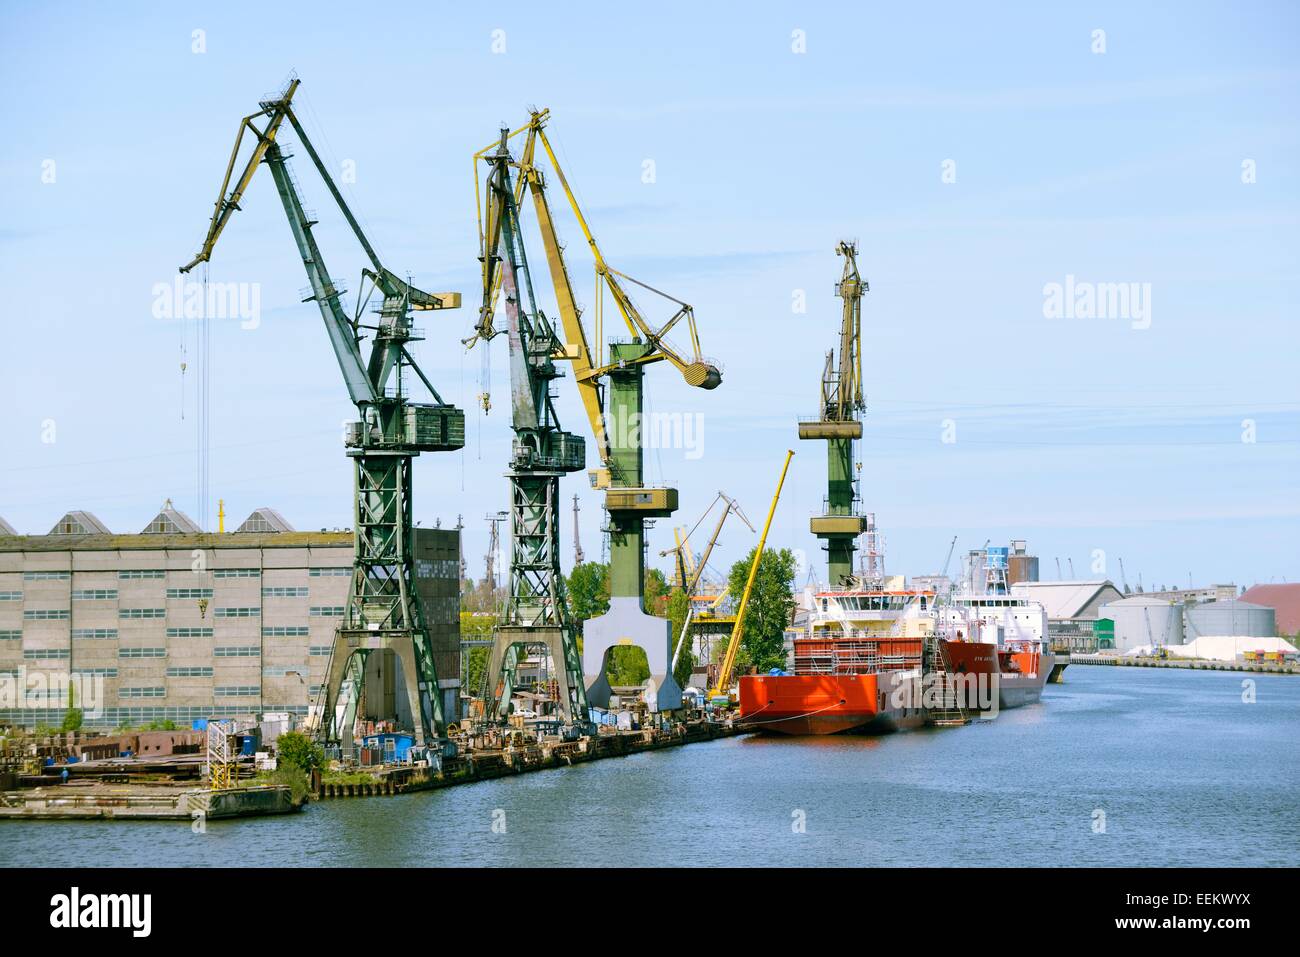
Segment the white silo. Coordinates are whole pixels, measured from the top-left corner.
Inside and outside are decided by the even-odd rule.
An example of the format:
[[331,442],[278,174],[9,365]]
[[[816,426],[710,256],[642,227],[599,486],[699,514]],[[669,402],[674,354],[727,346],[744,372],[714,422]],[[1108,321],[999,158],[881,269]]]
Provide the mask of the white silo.
[[1107,603],[1100,607],[1100,617],[1111,619],[1115,626],[1115,646],[1117,651],[1124,653],[1138,647],[1157,645],[1169,646],[1182,644],[1184,640],[1183,605],[1163,599],[1139,595]]
[[1188,638],[1193,639],[1205,636],[1239,636],[1270,637],[1276,634],[1276,609],[1235,599],[1196,604],[1189,606],[1186,613]]

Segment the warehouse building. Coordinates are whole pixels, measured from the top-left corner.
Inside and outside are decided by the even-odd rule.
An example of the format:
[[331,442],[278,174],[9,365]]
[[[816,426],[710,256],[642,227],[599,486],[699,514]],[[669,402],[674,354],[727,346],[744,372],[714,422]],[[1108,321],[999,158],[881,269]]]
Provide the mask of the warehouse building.
[[1244,602],[1266,607],[1273,608],[1275,615],[1275,626],[1279,635],[1290,636],[1300,635],[1300,583],[1257,584],[1245,591],[1241,597]]
[[1098,620],[1106,621],[1101,610],[1104,605],[1122,599],[1123,595],[1110,580],[1069,580],[1065,581],[1023,581],[1011,585],[1011,593],[1042,604],[1049,620],[1049,634],[1053,649],[1079,653],[1090,653],[1098,650],[1100,637],[1097,633]]
[[[0,531],[0,692],[0,723],[58,726],[68,705],[67,688],[81,689],[86,727],[114,727],[169,720],[185,728],[198,718],[251,716],[265,711],[305,714],[325,676],[334,636],[344,614],[352,576],[353,538],[350,531],[296,532],[275,509],[258,508],[232,533],[205,533],[169,503],[137,534],[113,534],[90,512],[70,511],[45,535],[15,535],[11,527]],[[416,588],[424,608],[447,716],[459,715],[459,531],[416,528],[414,544]],[[392,652],[370,656],[364,717],[411,719],[396,712],[401,671]],[[98,701],[89,700],[86,689],[93,688]]]
[[1146,596],[1160,598],[1186,604],[1230,600],[1238,597],[1238,589],[1233,583],[1197,587],[1162,589],[1150,589],[1145,592]]

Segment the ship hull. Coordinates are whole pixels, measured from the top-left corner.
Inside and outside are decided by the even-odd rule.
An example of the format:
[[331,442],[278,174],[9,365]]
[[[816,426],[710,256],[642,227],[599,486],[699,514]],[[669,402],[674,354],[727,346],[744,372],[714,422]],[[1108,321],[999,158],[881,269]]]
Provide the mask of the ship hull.
[[990,643],[959,642],[945,642],[944,651],[949,670],[957,674],[996,675],[999,709],[1008,710],[1038,702],[1055,662],[1054,656],[1049,653],[1036,654],[1031,652],[999,653]]
[[819,675],[767,675],[743,676],[739,682],[739,715],[737,724],[757,732],[800,736],[840,734],[883,734],[924,724],[924,713],[918,708],[894,707],[889,701],[894,675],[864,674],[835,676]]
[[1004,673],[999,675],[999,706],[1003,709],[1010,709],[1039,702],[1046,683],[1054,668],[1054,656],[1050,653],[1043,653],[1035,656],[1038,660],[1034,664],[1035,670],[1030,673]]

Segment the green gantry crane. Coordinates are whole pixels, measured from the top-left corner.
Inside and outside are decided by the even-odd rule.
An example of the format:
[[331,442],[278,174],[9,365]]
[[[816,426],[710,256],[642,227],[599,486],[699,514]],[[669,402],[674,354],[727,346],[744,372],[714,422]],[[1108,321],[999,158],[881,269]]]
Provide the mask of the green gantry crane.
[[511,171],[517,165],[508,151],[509,130],[502,130],[498,144],[475,155],[488,163],[483,210],[480,221],[483,300],[475,336],[467,341],[490,340],[500,333],[493,325],[498,288],[503,293],[509,348],[513,442],[509,473],[511,545],[510,583],[506,605],[495,629],[488,669],[485,717],[491,720],[507,716],[521,653],[528,646],[543,645],[549,650],[563,716],[572,727],[588,722],[585,688],[575,629],[570,619],[560,564],[560,476],[586,468],[585,443],[581,436],[562,430],[553,406],[550,384],[564,373],[555,360],[564,355],[563,343],[535,300],[519,217],[522,178],[517,186]]
[[[268,164],[311,285],[307,301],[316,301],[351,399],[360,417],[345,429],[345,446],[354,463],[354,567],[345,616],[333,643],[326,682],[311,712],[319,738],[350,748],[357,705],[364,690],[366,658],[375,651],[391,650],[400,662],[417,745],[424,745],[445,737],[445,725],[432,645],[413,576],[412,459],[421,452],[454,451],[464,445],[463,411],[444,402],[412,357],[406,344],[421,338],[411,324],[411,311],[459,308],[460,293],[430,293],[417,289],[384,267],[352,214],[291,107],[300,82],[295,76],[277,96],[259,103],[260,109],[242,120],[203,247],[181,273],[209,260],[216,242],[261,162]],[[316,221],[307,213],[277,135],[287,119],[372,264],[363,273],[354,316],[349,317],[340,302],[341,292],[329,275],[312,231]],[[411,402],[405,393],[404,369],[413,372],[433,396],[433,403]],[[252,155],[231,189],[232,176],[246,132],[255,140]],[[367,332],[373,337],[368,360],[362,357],[361,344]],[[377,296],[379,301],[368,323],[362,317]]]
[[828,448],[828,488],[824,513],[811,519],[811,532],[826,543],[830,587],[841,587],[852,582],[857,537],[867,529],[867,519],[857,511],[860,502],[855,475],[855,441],[862,437],[861,413],[865,408],[861,359],[861,297],[869,288],[859,273],[856,261],[856,244],[840,241],[835,252],[845,259],[841,278],[834,290],[843,301],[838,364],[833,350],[828,351],[821,381],[821,410],[816,418],[797,423],[800,440],[825,440]]
[[[510,135],[528,133],[519,168],[533,199],[567,343],[563,357],[572,364],[581,399],[597,445],[601,466],[591,472],[592,486],[604,491],[610,543],[610,606],[607,613],[584,623],[582,658],[590,704],[607,707],[612,691],[607,675],[613,647],[634,645],[646,651],[651,687],[647,687],[646,700],[652,709],[667,711],[681,707],[682,694],[671,671],[672,637],[669,621],[645,613],[645,520],[670,516],[678,507],[677,489],[645,486],[643,469],[644,407],[644,370],[649,364],[665,361],[677,368],[689,385],[711,391],[722,382],[719,367],[701,356],[692,306],[612,268],[604,258],[545,133],[549,110],[534,110],[528,123]],[[598,351],[593,355],[575,298],[545,190],[545,174],[534,162],[535,143],[540,142],[593,255],[596,274],[595,337]],[[635,305],[624,282],[673,303],[674,313],[659,326],[652,325]],[[610,344],[607,362],[602,354],[603,293],[608,288],[630,340]],[[669,332],[684,325],[692,348],[688,358],[667,342]]]

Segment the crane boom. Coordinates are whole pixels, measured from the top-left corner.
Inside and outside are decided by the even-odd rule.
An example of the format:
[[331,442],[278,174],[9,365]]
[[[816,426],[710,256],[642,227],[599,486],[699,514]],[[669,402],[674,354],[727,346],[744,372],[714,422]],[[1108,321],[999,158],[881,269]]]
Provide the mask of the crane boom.
[[[419,337],[411,323],[411,310],[458,308],[459,293],[428,293],[415,288],[383,266],[294,113],[291,102],[301,82],[294,76],[283,91],[242,120],[200,252],[180,272],[210,261],[217,242],[241,200],[259,164],[268,164],[319,311],[351,399],[361,420],[349,424],[344,440],[355,471],[353,506],[354,559],[352,581],[342,623],[336,631],[321,696],[310,715],[327,742],[337,741],[350,749],[353,720],[366,674],[365,659],[374,652],[393,653],[400,663],[417,745],[445,735],[442,693],[436,672],[432,639],[415,585],[411,460],[422,451],[450,451],[464,447],[464,419],[462,411],[444,402],[406,348]],[[287,118],[364,250],[372,268],[363,269],[356,314],[349,319],[313,233],[315,221],[307,212],[277,136]],[[433,396],[434,403],[412,403],[404,393],[403,368],[412,370]],[[246,133],[256,140],[250,157],[231,189],[232,178]],[[361,313],[376,290],[382,296],[377,321],[363,325]],[[362,328],[374,333],[368,361],[361,354]]]
[[761,562],[767,536],[772,523],[790,461],[795,453],[792,449],[788,451],[760,538],[736,615],[736,620],[719,671],[711,699],[726,698],[737,653],[744,634],[745,620],[748,604]]
[[511,553],[510,586],[504,613],[495,628],[488,670],[489,697],[484,710],[489,717],[503,718],[509,709],[521,650],[526,645],[547,645],[555,665],[560,701],[567,721],[583,724],[588,720],[582,666],[573,625],[568,612],[559,555],[559,475],[585,468],[585,444],[581,437],[561,430],[552,401],[551,382],[563,373],[554,362],[560,344],[552,325],[535,301],[519,217],[517,187],[512,183],[511,168],[517,165],[508,152],[509,131],[503,129],[495,152],[477,154],[488,163],[481,252],[483,296],[477,337],[491,339],[496,333],[493,322],[497,290],[503,294],[508,332],[514,441],[508,476],[511,487]]
[[[735,500],[719,491],[714,503],[720,500],[724,502],[724,507],[706,547],[692,573],[691,579],[685,590],[687,597],[687,611],[674,652],[672,664],[675,672],[683,647],[687,642],[689,631],[694,615],[694,604],[690,601],[699,584],[712,551],[717,542],[727,517],[734,512],[751,531],[755,530]],[[728,590],[724,587],[722,595]]]

